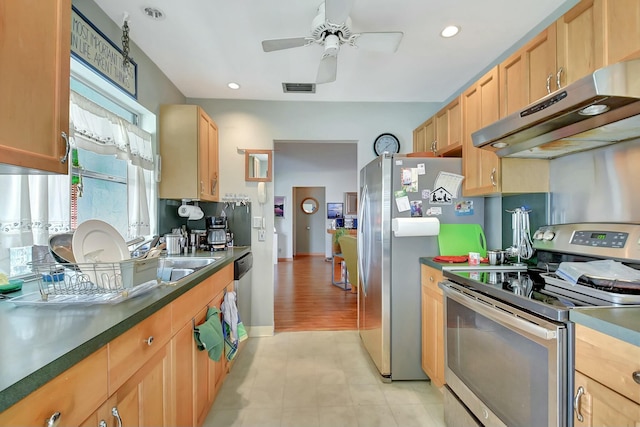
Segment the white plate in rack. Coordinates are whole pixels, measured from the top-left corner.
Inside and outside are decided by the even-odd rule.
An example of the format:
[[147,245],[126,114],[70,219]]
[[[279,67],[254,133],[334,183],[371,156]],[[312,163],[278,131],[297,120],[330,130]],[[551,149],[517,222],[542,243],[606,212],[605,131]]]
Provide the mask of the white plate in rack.
[[73,235],[72,244],[73,254],[77,263],[116,263],[130,258],[128,247],[123,237],[109,224],[100,220],[87,220],[79,225]]

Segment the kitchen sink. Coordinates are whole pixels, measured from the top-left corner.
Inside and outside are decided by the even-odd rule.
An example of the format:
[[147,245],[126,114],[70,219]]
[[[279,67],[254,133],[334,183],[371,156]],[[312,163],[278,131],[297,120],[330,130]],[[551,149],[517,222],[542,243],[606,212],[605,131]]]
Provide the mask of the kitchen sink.
[[164,258],[160,258],[158,266],[158,278],[164,281],[168,281],[172,282],[177,281],[192,274],[197,271],[220,260],[222,257],[202,258],[174,257],[168,257]]

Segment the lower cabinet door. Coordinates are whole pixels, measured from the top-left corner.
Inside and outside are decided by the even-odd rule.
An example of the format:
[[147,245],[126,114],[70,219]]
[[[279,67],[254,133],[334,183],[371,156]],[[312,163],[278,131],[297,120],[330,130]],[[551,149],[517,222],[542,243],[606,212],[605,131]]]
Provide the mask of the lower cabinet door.
[[[171,362],[170,346],[166,345],[152,356],[143,367],[132,376],[112,397],[113,406],[107,412],[112,411],[114,407],[117,411],[117,415],[112,414],[111,420],[116,421],[115,425],[107,422],[107,426],[113,425],[118,426],[122,425],[129,427],[158,426],[173,426],[172,408],[170,404],[173,397],[171,391]],[[121,421],[116,420],[119,416]]]
[[630,400],[580,372],[575,371],[575,396],[581,395],[576,398],[577,408],[574,412],[574,426],[579,427],[613,426],[626,427],[635,427],[640,426],[640,405]]
[[175,397],[173,403],[175,418],[175,425],[178,427],[189,427],[197,425],[195,413],[195,396],[194,383],[197,378],[195,375],[194,367],[197,348],[194,340],[192,323],[188,322],[175,334],[171,341],[173,364],[174,393]]

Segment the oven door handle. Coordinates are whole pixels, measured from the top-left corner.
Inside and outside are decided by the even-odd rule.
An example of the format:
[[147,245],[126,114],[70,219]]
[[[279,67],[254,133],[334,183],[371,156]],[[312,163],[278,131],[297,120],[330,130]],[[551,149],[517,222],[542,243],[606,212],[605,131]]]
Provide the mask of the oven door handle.
[[548,329],[530,322],[519,317],[514,314],[509,314],[501,309],[497,308],[490,302],[485,300],[479,296],[474,296],[476,300],[472,298],[451,289],[445,283],[444,291],[447,297],[456,301],[474,311],[506,327],[516,328],[544,340],[548,341],[557,339],[557,331]]

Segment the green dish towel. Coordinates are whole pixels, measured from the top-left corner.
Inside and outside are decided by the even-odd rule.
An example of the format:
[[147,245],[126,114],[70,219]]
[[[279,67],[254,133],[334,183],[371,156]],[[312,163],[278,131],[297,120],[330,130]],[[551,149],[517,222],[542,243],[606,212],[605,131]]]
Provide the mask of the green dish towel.
[[220,361],[224,346],[224,340],[222,328],[222,324],[220,320],[220,310],[215,307],[210,307],[207,312],[206,321],[194,328],[194,338],[200,351],[206,350],[213,361]]

